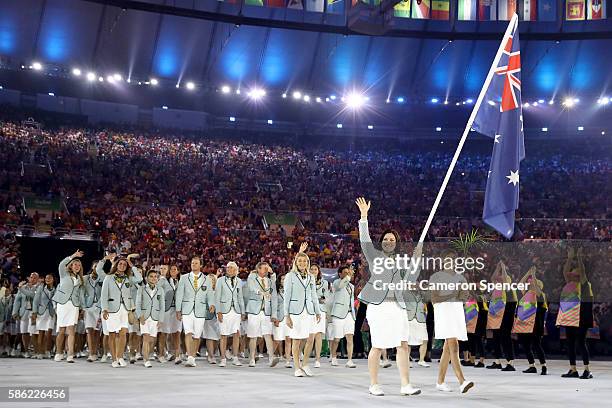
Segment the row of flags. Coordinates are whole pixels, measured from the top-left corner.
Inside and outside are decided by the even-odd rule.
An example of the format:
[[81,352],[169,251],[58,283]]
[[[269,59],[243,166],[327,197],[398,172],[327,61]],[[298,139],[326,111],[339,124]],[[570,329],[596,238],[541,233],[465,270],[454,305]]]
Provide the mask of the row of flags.
[[[517,11],[522,21],[557,21],[557,0],[458,0],[457,6],[458,20],[481,21],[510,20],[513,14]],[[448,20],[450,11],[450,0],[403,0],[395,6],[394,13],[396,17],[420,19]],[[244,4],[254,6],[262,6],[321,12],[344,13],[345,5],[344,0],[244,0]],[[606,0],[565,0],[565,19],[570,20],[592,20],[605,19],[607,15]],[[359,1],[372,4],[379,4],[381,0],[351,0],[352,5]],[[237,3],[241,0],[224,0],[230,3]]]

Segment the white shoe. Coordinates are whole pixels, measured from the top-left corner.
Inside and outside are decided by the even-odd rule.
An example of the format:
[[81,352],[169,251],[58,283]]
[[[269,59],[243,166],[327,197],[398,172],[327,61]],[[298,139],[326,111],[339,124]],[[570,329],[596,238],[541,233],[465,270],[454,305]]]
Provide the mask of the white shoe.
[[229,359],[229,360],[233,359],[233,357],[232,353],[228,350],[226,350],[225,353],[225,359]]
[[119,363],[117,361],[113,361],[111,365],[113,368],[117,368],[121,367]]
[[471,381],[464,380],[464,381],[460,386],[460,391],[461,393],[465,393],[469,391],[474,385],[475,384]]
[[436,384],[436,388],[438,391],[447,392],[452,392],[452,390],[445,382],[441,384]]
[[320,362],[318,361],[317,360],[314,364],[314,368],[320,368],[321,366]]
[[222,359],[221,360],[219,364],[219,367],[226,367],[226,361],[228,361],[224,358]]
[[[240,358],[246,358],[246,356],[244,352],[240,352]],[[230,354],[231,356],[231,353]]]
[[186,367],[196,367],[196,364],[195,357],[190,356],[189,355],[185,364]]
[[174,362],[175,362],[176,365],[180,365],[183,361],[180,356],[177,356]]
[[208,357],[208,363],[212,365],[215,365],[217,363],[216,359],[212,357]]
[[108,356],[105,354],[103,354],[100,359],[101,364],[102,363],[106,363],[108,359]]
[[167,362],[166,358],[162,356],[159,356],[158,359],[159,363],[163,363],[162,364]]
[[348,360],[348,361],[345,366],[348,368],[355,368],[357,367],[355,363],[351,360]]
[[126,367],[128,365],[124,359],[119,357],[118,362],[121,367]]
[[232,361],[232,364],[235,366],[242,366],[242,364],[239,360],[238,357],[234,357]]
[[332,358],[331,362],[331,366],[338,366],[338,363],[337,358]]
[[410,384],[408,384],[406,385],[401,387],[400,390],[400,394],[403,395],[417,395],[421,393],[421,390],[418,388],[414,387]]
[[381,367],[384,368],[388,368],[392,366],[392,363],[388,360],[383,360],[381,363]]
[[278,364],[279,360],[280,361],[278,357],[271,357],[269,361],[269,367],[273,368],[274,367]]
[[11,358],[12,357],[16,357],[18,355],[18,351],[16,349],[12,349],[10,353]]
[[136,353],[135,358],[137,360],[142,360],[143,358],[142,354],[140,353]]
[[422,367],[428,368],[429,366],[430,368],[430,364],[426,363],[428,362],[423,361],[419,361],[417,364]]
[[249,363],[249,367],[255,367],[255,360],[251,360]]
[[306,375],[306,376],[311,377],[313,376],[313,374],[309,366],[304,366],[303,365],[302,370]]
[[285,368],[292,368],[292,364],[291,361],[287,360],[285,363]]
[[69,356],[66,358],[66,362],[68,363],[72,363],[76,362],[74,360],[74,356]]
[[369,387],[369,393],[374,396],[382,396],[384,395],[384,391],[382,389],[379,384],[374,384]]
[[43,355],[41,354],[37,354],[36,357],[36,359],[41,360],[43,359]]
[[302,369],[297,369],[296,371],[295,369],[294,376],[297,377],[302,377],[306,376],[306,375]]
[[145,361],[144,363],[144,367],[149,368],[153,367],[152,366],[151,362],[149,361]]

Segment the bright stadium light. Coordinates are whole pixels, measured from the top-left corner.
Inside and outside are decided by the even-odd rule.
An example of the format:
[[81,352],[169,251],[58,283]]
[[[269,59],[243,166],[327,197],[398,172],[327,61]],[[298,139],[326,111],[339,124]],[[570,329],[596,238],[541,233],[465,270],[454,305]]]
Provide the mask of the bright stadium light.
[[344,126],[340,123],[339,123],[335,126],[339,129],[342,129],[343,127]]
[[390,98],[387,98],[386,101],[387,104],[390,103]]
[[159,81],[155,78],[151,78],[149,82],[150,84],[155,86],[158,85]]
[[319,97],[316,97],[316,101],[317,103],[321,103],[322,101],[323,100]]
[[82,73],[80,69],[78,68],[73,68],[72,70],[72,74],[75,76],[81,76]]
[[469,98],[465,101],[469,104],[473,103],[473,99]]
[[227,85],[223,85],[221,88],[221,92],[224,94],[229,94],[231,92],[231,88]]
[[273,120],[269,119],[268,118],[267,122],[270,126],[271,125],[273,124]]
[[398,97],[397,100],[398,103],[404,103],[405,101],[404,97]]
[[116,82],[115,81],[114,77],[112,75],[108,75],[106,79],[108,81],[106,82],[112,83]]
[[168,108],[168,106],[164,105],[162,107],[163,110],[167,110]]
[[551,105],[555,104],[554,103],[554,100],[552,99],[550,100],[549,100],[548,104]]
[[365,101],[364,97],[360,94],[355,92],[349,94],[346,98],[346,105],[351,109],[358,109],[360,108],[364,105]]
[[91,72],[87,73],[86,77],[88,81],[95,81],[96,77],[95,73]]
[[235,93],[236,91],[236,94],[240,95],[241,94],[241,90],[240,89],[236,89]]
[[292,95],[293,97],[293,98],[297,100],[302,98],[302,95],[300,91],[294,91]]
[[52,92],[50,92],[49,91],[48,96],[50,96],[54,97],[56,95]]
[[195,89],[195,85],[192,81],[186,83],[186,88],[189,90],[193,90]]
[[440,101],[436,98],[432,98],[431,101],[431,102],[435,104],[439,102]]
[[283,99],[286,99],[287,98],[287,94],[285,93],[283,93],[282,96]]
[[229,116],[229,121],[231,122],[235,122],[236,120],[236,118],[232,116],[230,118]]
[[575,99],[571,98],[565,98],[564,103],[563,101],[563,106],[565,106],[569,108],[573,107],[576,102],[575,103]]
[[444,102],[444,105],[448,105],[449,103],[448,99],[447,101],[446,99]]
[[605,97],[598,99],[597,103],[601,105],[608,105],[610,102],[610,98],[606,97]]
[[98,79],[99,82],[104,82],[104,78],[101,76],[99,76]]
[[441,132],[442,130],[442,128],[440,127],[436,127],[436,132]]
[[304,95],[303,98],[304,101],[306,102],[310,102],[310,96],[308,95]]
[[37,70],[37,71],[42,70],[43,67],[41,63],[36,61],[31,64],[32,69]]
[[331,96],[330,94],[330,99],[332,100],[336,100],[337,96],[336,98],[336,95],[332,94]]
[[374,126],[372,125],[368,125],[368,129],[371,130],[375,129],[374,128]]
[[548,128],[546,127],[544,127],[540,130],[542,130],[542,132],[548,132]]
[[577,130],[580,131],[584,131],[584,127],[582,126],[578,126]]
[[121,75],[117,73],[116,72],[113,76],[114,80],[117,81],[122,81],[122,75]]
[[543,104],[546,102],[542,99],[539,99],[538,102],[539,104]]

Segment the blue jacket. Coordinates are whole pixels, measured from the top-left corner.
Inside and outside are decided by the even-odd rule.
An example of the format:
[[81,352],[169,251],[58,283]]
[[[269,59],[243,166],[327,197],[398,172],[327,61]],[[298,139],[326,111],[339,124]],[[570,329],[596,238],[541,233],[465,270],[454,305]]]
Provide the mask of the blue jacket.
[[331,313],[332,317],[343,319],[347,317],[350,313],[353,320],[355,319],[354,298],[354,285],[350,283],[350,278],[346,277],[343,279],[336,279],[333,283],[334,293],[331,308]]
[[82,289],[80,279],[76,278],[76,284],[71,274],[69,273],[67,268],[69,263],[74,259],[69,256],[62,260],[59,265],[58,269],[60,280],[59,284],[56,288],[55,294],[53,300],[59,304],[65,304],[70,300],[73,304],[79,308],[82,296],[81,291]]
[[[277,317],[277,303],[278,301],[276,289],[276,274],[272,274],[270,278],[265,276],[263,287],[258,273],[252,273],[248,276],[247,282],[249,297],[246,310],[246,314],[259,314],[263,309],[265,316],[270,316],[275,320]],[[263,295],[266,293],[270,296],[268,297]]]
[[217,313],[227,314],[233,309],[237,314],[245,314],[245,307],[240,280],[236,275],[234,285],[231,284],[231,278],[224,276],[217,279],[215,290],[215,308]]
[[176,303],[176,311],[184,315],[194,313],[195,317],[201,318],[205,318],[209,320],[214,319],[214,314],[209,313],[209,306],[215,304],[214,294],[215,295],[210,276],[205,275],[202,273],[199,274],[198,286],[196,290],[194,287],[194,281],[191,272],[181,276],[176,293],[175,301]]
[[136,297],[136,308],[135,313],[137,318],[144,318],[145,320],[151,317],[153,321],[163,322],[165,314],[165,294],[162,288],[158,285],[156,285],[152,295],[147,289],[149,285],[145,284],[138,287]]
[[285,293],[284,295],[285,313],[291,315],[300,315],[304,310],[311,315],[320,315],[319,303],[317,298],[316,287],[313,277],[308,272],[303,280],[298,272],[291,271],[285,275],[284,286]]

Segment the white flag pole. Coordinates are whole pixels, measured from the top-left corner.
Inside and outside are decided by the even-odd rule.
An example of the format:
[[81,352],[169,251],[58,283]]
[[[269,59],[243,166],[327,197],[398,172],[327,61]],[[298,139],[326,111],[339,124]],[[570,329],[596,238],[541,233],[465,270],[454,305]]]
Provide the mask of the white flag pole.
[[471,129],[477,113],[487,90],[493,77],[494,71],[498,64],[507,41],[514,28],[518,23],[518,15],[514,13],[505,33],[484,83],[483,87],[480,92],[456,150],[436,198],[418,242],[421,248],[426,236],[451,176],[455,166],[464,144]]

